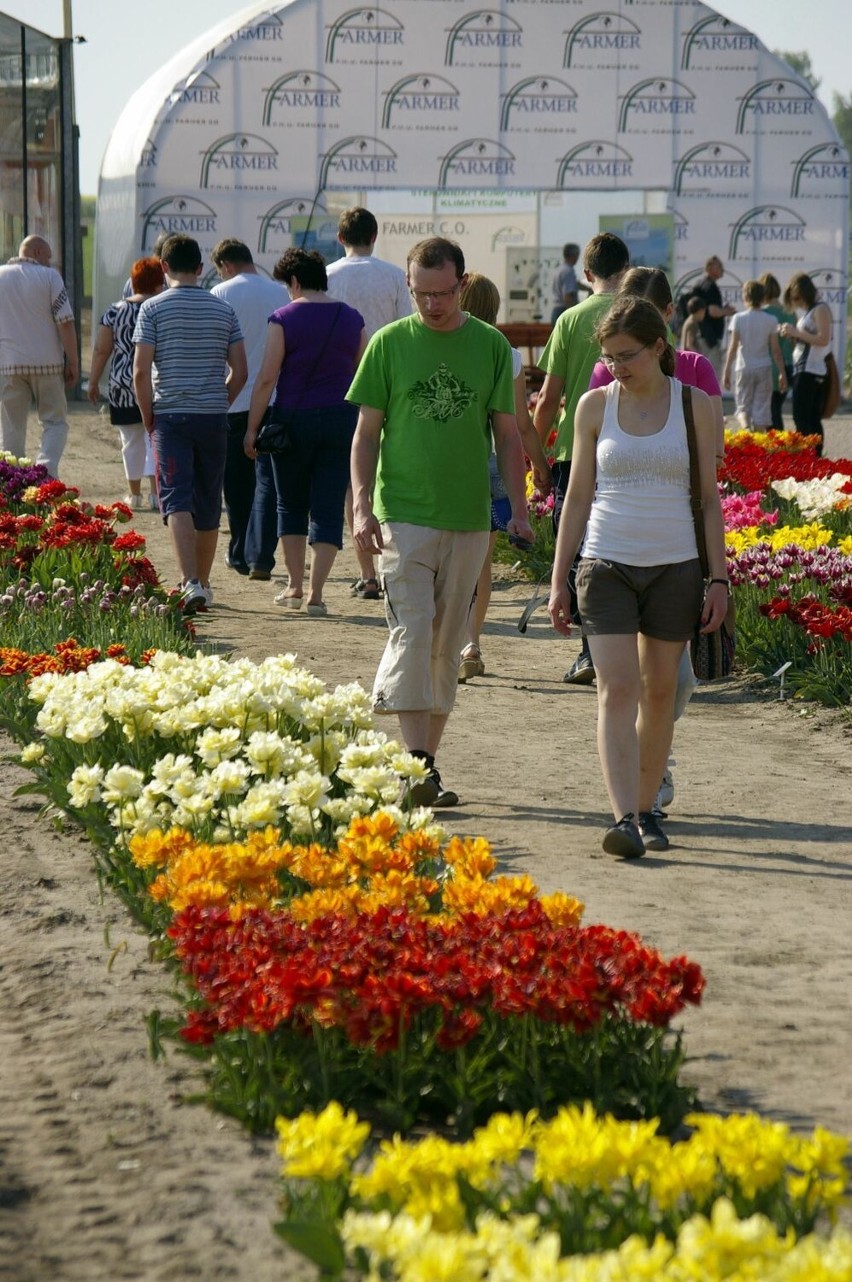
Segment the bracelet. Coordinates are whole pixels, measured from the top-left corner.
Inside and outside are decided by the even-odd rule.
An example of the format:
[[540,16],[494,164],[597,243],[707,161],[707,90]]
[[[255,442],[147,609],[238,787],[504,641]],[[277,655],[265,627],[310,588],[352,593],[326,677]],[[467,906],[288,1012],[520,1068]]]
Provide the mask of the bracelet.
[[730,589],[730,582],[728,579],[716,578],[711,578],[709,581],[709,585],[718,584]]

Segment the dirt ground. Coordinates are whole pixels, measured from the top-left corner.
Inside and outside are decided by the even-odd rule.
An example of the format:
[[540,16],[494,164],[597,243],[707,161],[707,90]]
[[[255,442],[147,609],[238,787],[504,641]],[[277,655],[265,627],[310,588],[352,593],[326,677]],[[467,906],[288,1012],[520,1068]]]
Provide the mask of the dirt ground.
[[[852,1136],[852,961],[849,944],[852,910],[852,732],[838,715],[779,700],[777,683],[738,680],[699,690],[675,735],[676,793],[670,816],[671,851],[632,863],[613,861],[599,847],[608,812],[595,751],[595,689],[568,687],[560,681],[578,647],[555,636],[542,609],[522,636],[516,624],[532,588],[505,569],[499,571],[483,647],[488,675],[461,688],[439,761],[446,782],[461,793],[462,806],[441,816],[450,832],[486,834],[507,869],[528,872],[544,891],[563,888],[586,901],[586,919],[636,931],[668,955],[684,952],[702,964],[708,978],[704,1005],[682,1021],[689,1060],[685,1072],[708,1110],[754,1109],[799,1129],[821,1124]],[[275,1214],[276,1161],[272,1142],[251,1140],[235,1124],[185,1101],[198,1084],[188,1061],[171,1052],[164,1063],[149,1059],[144,1018],[153,1007],[169,1008],[167,981],[140,934],[108,892],[101,897],[85,844],[73,830],[56,833],[31,797],[11,797],[22,773],[4,764],[0,824],[7,835],[0,858],[0,1278],[7,1282],[159,1282],[308,1279],[312,1270],[284,1250],[269,1228]],[[257,658],[289,650],[328,683],[371,680],[386,635],[381,605],[351,598],[354,558],[345,550],[328,587],[329,619],[308,618],[273,605],[277,585],[247,582],[216,561],[216,607],[199,622],[202,640]],[[125,493],[117,441],[106,419],[76,406],[62,475],[90,500],[111,501]],[[137,522],[167,583],[176,572],[160,519],[145,512]],[[830,423],[827,453],[852,456],[852,419]]]

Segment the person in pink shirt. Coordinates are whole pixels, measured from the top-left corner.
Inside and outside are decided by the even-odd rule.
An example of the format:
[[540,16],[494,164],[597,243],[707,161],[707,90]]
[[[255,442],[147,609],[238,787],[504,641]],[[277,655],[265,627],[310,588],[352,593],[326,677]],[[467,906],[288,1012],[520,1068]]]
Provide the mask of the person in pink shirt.
[[[676,350],[674,376],[682,383],[699,388],[710,397],[716,426],[716,451],[717,463],[721,463],[724,455],[724,419],[719,381],[711,362],[698,351]],[[633,296],[645,297],[655,305],[668,325],[674,313],[674,302],[670,285],[665,272],[658,268],[639,266],[628,270],[622,280],[616,297]],[[607,385],[614,380],[614,375],[602,361],[597,361],[588,385],[590,389]]]

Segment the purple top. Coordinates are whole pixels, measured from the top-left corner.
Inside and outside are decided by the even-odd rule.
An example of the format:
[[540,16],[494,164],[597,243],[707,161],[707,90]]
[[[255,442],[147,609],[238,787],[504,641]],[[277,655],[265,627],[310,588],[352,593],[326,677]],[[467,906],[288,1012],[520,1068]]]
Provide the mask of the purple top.
[[[674,377],[683,384],[703,390],[708,396],[721,396],[721,391],[716,374],[710,361],[700,353],[689,351],[676,351],[676,356]],[[608,385],[614,381],[614,375],[600,360],[595,366],[590,379],[589,390]]]
[[342,302],[328,303],[293,302],[273,312],[268,323],[280,325],[284,331],[285,353],[272,404],[286,409],[302,409],[323,408],[343,403],[354,374],[358,349],[364,325],[361,313]]

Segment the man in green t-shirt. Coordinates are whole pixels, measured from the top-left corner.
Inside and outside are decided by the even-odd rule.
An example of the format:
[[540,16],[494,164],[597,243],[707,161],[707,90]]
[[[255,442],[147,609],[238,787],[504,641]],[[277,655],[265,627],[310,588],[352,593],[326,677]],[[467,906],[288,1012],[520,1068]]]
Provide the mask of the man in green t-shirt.
[[[558,318],[539,362],[546,375],[534,412],[534,425],[544,446],[556,420],[556,438],[552,476],[554,501],[553,524],[556,533],[567,490],[573,444],[575,411],[581,396],[587,391],[594,366],[600,355],[600,349],[594,338],[595,328],[611,306],[622,277],[629,264],[629,251],[625,243],[613,233],[600,233],[587,244],[583,258],[584,273],[592,291],[586,299],[566,311]],[[583,635],[581,652],[564,679],[567,683],[586,684],[594,680],[595,672],[585,639]]]
[[407,278],[416,313],[383,327],[372,337],[346,398],[361,407],[351,454],[355,547],[381,558],[389,638],[374,681],[373,702],[376,712],[397,714],[405,747],[425,762],[428,776],[408,789],[410,805],[457,805],[458,795],[443,787],[434,759],[455,698],[460,650],[478,575],[487,549],[490,526],[489,458],[492,432],[500,471],[512,506],[508,534],[532,541],[525,496],[524,460],[515,418],[511,350],[503,335],[460,310],[459,291],[466,278],[463,252],[456,243],[435,237],[416,244],[408,256]]

